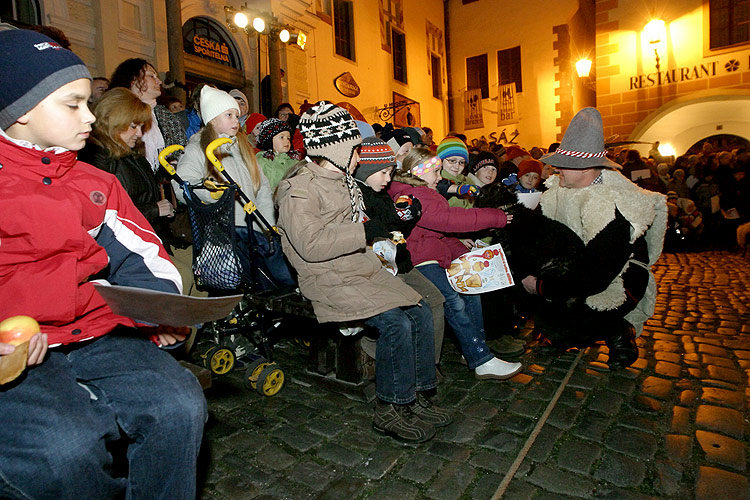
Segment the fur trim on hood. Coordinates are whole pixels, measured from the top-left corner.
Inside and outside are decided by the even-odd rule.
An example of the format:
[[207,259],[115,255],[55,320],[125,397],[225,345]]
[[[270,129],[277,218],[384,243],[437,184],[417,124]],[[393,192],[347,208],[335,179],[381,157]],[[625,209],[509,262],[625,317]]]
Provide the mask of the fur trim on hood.
[[396,172],[393,178],[393,181],[399,182],[413,186],[427,186],[426,182],[418,177],[409,174],[405,174],[400,172]]

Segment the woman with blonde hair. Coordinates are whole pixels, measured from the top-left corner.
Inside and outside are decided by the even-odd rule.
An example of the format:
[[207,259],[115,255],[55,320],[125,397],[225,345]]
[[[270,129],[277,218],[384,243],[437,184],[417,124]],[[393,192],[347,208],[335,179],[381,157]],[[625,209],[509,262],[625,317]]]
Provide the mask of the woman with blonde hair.
[[[205,126],[191,138],[177,166],[177,172],[184,181],[192,185],[201,184],[208,178],[221,182],[227,182],[221,173],[217,172],[206,156],[205,149],[211,142],[220,137],[232,138],[233,142],[216,149],[214,153],[228,174],[256,206],[258,211],[271,225],[275,225],[275,211],[269,182],[258,165],[254,151],[245,134],[239,128],[239,107],[235,99],[226,92],[207,86],[200,93],[200,107]],[[262,233],[265,229],[244,212],[244,204],[238,196],[234,208],[234,222],[242,265],[251,269],[261,266],[274,283],[267,283],[262,274],[258,275],[260,288],[269,288],[274,285],[285,286],[295,284],[280,247]],[[214,203],[222,195],[221,191],[212,192],[199,189],[194,191],[195,196],[207,203]],[[178,196],[182,196],[182,190],[174,183]]]
[[165,217],[174,216],[174,208],[168,200],[160,200],[158,185],[150,165],[141,152],[144,145],[139,141],[152,124],[151,109],[129,90],[122,88],[116,88],[104,93],[93,110],[96,117],[92,131],[86,145],[78,154],[79,160],[95,166],[116,176],[132,199],[135,205],[160,234],[163,228],[167,230]]

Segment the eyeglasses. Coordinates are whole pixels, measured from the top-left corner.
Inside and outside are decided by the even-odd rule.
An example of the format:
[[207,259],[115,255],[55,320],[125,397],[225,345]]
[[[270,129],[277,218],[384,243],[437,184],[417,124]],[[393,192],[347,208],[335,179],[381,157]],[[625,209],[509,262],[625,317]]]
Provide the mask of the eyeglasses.
[[452,165],[456,165],[457,164],[461,166],[465,166],[466,165],[466,161],[464,160],[446,159],[447,162]]

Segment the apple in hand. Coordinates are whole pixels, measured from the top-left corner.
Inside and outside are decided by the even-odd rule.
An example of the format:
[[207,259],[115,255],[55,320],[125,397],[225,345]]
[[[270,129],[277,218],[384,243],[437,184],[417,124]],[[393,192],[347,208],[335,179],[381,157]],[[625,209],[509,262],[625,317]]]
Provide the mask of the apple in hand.
[[19,315],[10,317],[0,322],[0,343],[5,343],[15,345],[19,345],[31,339],[32,336],[40,332],[40,327],[36,320],[28,316]]

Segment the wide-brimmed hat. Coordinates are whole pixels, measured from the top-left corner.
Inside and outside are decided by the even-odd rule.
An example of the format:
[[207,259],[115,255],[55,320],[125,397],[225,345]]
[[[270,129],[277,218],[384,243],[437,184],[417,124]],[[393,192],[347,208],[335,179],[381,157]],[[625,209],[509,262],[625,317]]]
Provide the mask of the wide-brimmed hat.
[[603,127],[601,113],[593,107],[587,107],[578,112],[571,121],[558,148],[552,153],[545,155],[540,158],[542,162],[559,168],[578,169],[585,169],[595,167],[600,167],[614,169],[621,169],[620,165],[608,159],[604,145]]

